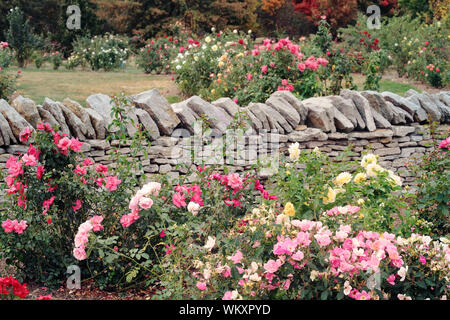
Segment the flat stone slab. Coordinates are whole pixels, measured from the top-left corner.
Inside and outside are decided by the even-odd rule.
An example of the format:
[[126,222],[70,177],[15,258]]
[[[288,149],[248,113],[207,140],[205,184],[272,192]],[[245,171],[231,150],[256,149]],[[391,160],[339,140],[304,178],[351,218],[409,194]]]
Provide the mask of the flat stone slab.
[[395,106],[400,108],[407,112],[412,116],[419,122],[427,121],[427,114],[423,108],[421,107],[420,103],[415,103],[411,99],[407,99],[400,96],[394,93],[390,92],[383,92],[381,94],[387,102],[391,102]]
[[300,124],[305,124],[306,120],[307,120],[308,110],[298,98],[293,94],[289,91],[277,91],[272,94],[271,97],[277,97],[283,99],[287,102],[296,110],[300,117]]
[[51,113],[54,118],[55,118],[59,125],[60,129],[63,133],[70,134],[70,130],[65,119],[64,113],[62,111],[60,107],[60,103],[52,100],[46,97],[44,100],[43,107],[46,110]]
[[348,136],[349,138],[366,139],[384,138],[393,136],[393,130],[387,129],[377,129],[377,130],[370,132],[357,132],[357,131],[349,133]]
[[154,140],[158,139],[160,137],[160,133],[157,125],[146,111],[142,109],[137,108],[136,110],[135,108],[135,113],[140,122],[143,126],[149,133],[150,137]]
[[158,90],[154,89],[137,94],[131,97],[136,107],[146,110],[157,125],[161,133],[165,135],[170,135],[176,127],[181,121],[177,116],[166,99],[160,94]]
[[12,101],[11,106],[29,123],[35,128],[36,128],[38,124],[42,122],[42,120],[37,109],[36,105],[33,100],[24,97],[20,95]]
[[79,103],[73,100],[67,98],[65,99],[64,99],[62,103],[69,109],[81,120],[84,125],[86,129],[86,131],[85,135],[87,139],[92,139],[96,138],[95,130],[91,122],[89,114]]
[[8,121],[11,130],[18,142],[20,137],[20,132],[24,129],[28,127],[28,128],[33,129],[32,125],[29,123],[12,107],[3,99],[0,99],[0,111],[5,119]]
[[86,105],[90,108],[94,110],[103,117],[107,130],[112,133],[117,132],[120,128],[113,126],[109,126],[112,124],[113,120],[111,115],[112,111],[112,107],[111,103],[112,99],[108,96],[104,94],[98,93],[100,94],[94,94],[90,96],[86,99]]
[[356,91],[346,89],[340,92],[340,96],[346,99],[352,100],[360,114],[366,125],[367,130],[372,132],[376,130],[376,127],[372,112],[372,108],[370,106],[369,101],[358,92]]
[[288,140],[292,142],[307,142],[313,140],[322,141],[326,141],[328,138],[327,134],[322,131],[322,130],[315,128],[308,128],[308,129],[301,131],[295,131],[289,134],[288,136]]

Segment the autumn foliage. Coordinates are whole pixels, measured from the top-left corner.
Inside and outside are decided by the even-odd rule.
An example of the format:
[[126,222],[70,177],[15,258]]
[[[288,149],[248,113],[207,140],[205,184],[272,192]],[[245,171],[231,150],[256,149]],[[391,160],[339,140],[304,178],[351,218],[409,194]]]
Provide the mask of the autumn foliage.
[[341,26],[345,25],[355,18],[358,5],[358,0],[292,0],[294,5],[295,11],[303,12],[309,20],[315,23],[319,22],[322,16],[326,16],[330,24],[334,30]]

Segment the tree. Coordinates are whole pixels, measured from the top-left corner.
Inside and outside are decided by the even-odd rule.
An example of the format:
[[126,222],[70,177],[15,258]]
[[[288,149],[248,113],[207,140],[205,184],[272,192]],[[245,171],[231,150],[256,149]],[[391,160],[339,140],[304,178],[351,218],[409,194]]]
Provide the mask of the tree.
[[317,25],[320,21],[322,16],[326,16],[334,34],[336,34],[336,30],[340,27],[344,26],[356,18],[358,5],[357,0],[292,0],[296,11],[302,12],[307,16],[309,20],[313,22]]
[[31,57],[33,50],[40,45],[41,41],[34,33],[30,25],[30,20],[25,18],[22,10],[16,7],[17,8],[12,9],[8,15],[9,28],[7,33],[6,38],[11,48],[15,50],[16,58],[19,67],[23,67],[27,59]]

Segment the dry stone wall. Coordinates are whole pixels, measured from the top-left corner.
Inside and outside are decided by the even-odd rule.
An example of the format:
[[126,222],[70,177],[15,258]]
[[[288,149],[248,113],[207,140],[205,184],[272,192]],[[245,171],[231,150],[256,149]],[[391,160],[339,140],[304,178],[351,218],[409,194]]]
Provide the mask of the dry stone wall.
[[[450,118],[450,92],[442,92],[435,94],[421,93],[411,90],[403,97],[390,92],[358,91],[344,90],[339,96],[315,97],[301,101],[288,91],[276,91],[265,103],[252,103],[246,107],[241,107],[227,97],[210,103],[196,96],[172,105],[154,89],[130,97],[134,105],[126,115],[136,123],[141,123],[149,133],[148,159],[142,154],[138,156],[143,166],[143,171],[135,173],[148,175],[163,173],[176,177],[187,172],[186,166],[195,166],[203,163],[229,165],[235,171],[247,170],[259,160],[275,159],[279,151],[286,152],[290,144],[298,142],[302,149],[311,150],[318,147],[334,160],[350,145],[353,159],[360,159],[363,152],[368,151],[378,154],[382,165],[395,171],[408,183],[413,181],[405,165],[409,159],[423,155],[430,149],[430,135],[425,125],[431,120],[441,122],[439,129],[448,133]],[[59,126],[62,131],[85,142],[82,151],[96,162],[114,166],[109,156],[113,148],[118,146],[118,141],[106,142],[105,137],[119,129],[111,126],[111,98],[103,94],[96,94],[87,98],[85,108],[71,98],[60,102],[46,98],[43,105],[36,105],[32,100],[19,96],[9,104],[4,100],[0,100],[0,166],[4,166],[9,156],[26,153],[27,147],[20,144],[19,136],[24,127],[35,128],[41,122]],[[243,130],[229,130],[240,118],[245,118]],[[263,165],[259,175],[264,179],[273,172]],[[120,145],[119,153],[130,154],[130,145]],[[136,127],[128,123],[127,130],[131,137],[136,131]],[[206,119],[210,130],[206,132],[201,131],[205,127],[198,121]]]

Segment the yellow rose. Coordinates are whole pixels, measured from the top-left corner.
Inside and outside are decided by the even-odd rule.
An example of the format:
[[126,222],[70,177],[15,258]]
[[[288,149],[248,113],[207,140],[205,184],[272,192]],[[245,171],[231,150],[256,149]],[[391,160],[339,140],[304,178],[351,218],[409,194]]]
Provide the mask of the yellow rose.
[[354,182],[359,184],[360,183],[363,181],[365,181],[367,179],[367,175],[364,173],[359,173],[355,176],[354,181]]
[[360,198],[357,202],[358,205],[363,205],[365,202],[365,200],[361,198],[361,200]]
[[350,182],[352,178],[352,176],[351,174],[347,172],[342,172],[344,173],[341,173],[336,177],[334,181],[333,181],[335,185],[341,186]]
[[377,163],[377,159],[376,155],[372,154],[368,154],[364,156],[361,161],[361,166],[365,168],[370,164],[375,164]]
[[288,150],[289,150],[289,155],[290,159],[294,161],[298,159],[300,155],[299,143],[293,143],[295,144],[291,144]]
[[328,192],[326,197],[323,197],[323,200],[324,204],[334,203],[336,199],[336,191],[334,189],[330,188],[329,187]]
[[292,173],[290,171],[286,171],[286,175],[288,176]]
[[218,63],[218,67],[222,67],[224,64],[225,63],[221,61]]
[[370,163],[372,164],[367,165],[366,170],[367,176],[372,177],[376,177],[378,173],[385,171],[386,170],[379,165],[375,163]]
[[291,202],[287,202],[283,211],[283,215],[284,214],[288,216],[293,217],[295,214],[295,210],[294,206]]

